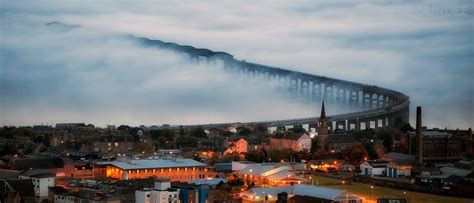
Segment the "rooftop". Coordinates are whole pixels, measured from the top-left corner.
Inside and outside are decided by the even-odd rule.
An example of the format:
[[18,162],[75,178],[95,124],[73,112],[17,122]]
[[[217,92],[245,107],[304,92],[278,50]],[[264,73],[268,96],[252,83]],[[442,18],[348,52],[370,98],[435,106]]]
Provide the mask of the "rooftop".
[[32,169],[34,170],[29,170],[24,172],[18,175],[23,176],[39,178],[43,178],[54,177],[57,175],[54,173],[48,172],[48,170],[42,169]]
[[189,182],[187,182],[191,184],[202,185],[207,184],[212,186],[217,185],[222,182],[223,183],[227,183],[227,179],[221,178],[208,178],[204,179],[197,179]]
[[113,161],[99,162],[96,164],[103,165],[112,165],[118,168],[120,168],[124,170],[137,169],[143,169],[166,168],[189,167],[201,167],[206,166],[206,164],[196,161],[192,159],[174,159],[176,160],[168,159],[140,159],[142,160],[120,161]]
[[457,176],[462,177],[468,176],[469,174],[473,173],[473,171],[464,169],[457,168],[451,167],[442,167],[440,170],[442,171],[443,175],[453,175]]
[[386,154],[385,155],[384,153],[383,158],[394,159],[399,159],[404,160],[402,159],[410,160],[414,160],[415,158],[415,156],[413,155],[401,153],[395,152],[391,152]]
[[244,194],[248,196],[263,196],[270,195],[275,196],[279,194],[277,193],[285,192],[289,194],[297,195],[301,196],[314,197],[329,200],[336,201],[349,199],[347,200],[356,200],[361,198],[355,195],[344,190],[321,187],[311,185],[297,184],[299,185],[281,187],[263,188],[252,188],[245,192]]

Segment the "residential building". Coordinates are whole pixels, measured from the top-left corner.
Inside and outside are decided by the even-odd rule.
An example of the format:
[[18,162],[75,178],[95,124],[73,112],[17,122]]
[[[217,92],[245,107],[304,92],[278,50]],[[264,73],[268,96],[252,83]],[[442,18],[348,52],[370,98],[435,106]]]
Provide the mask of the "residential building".
[[19,175],[19,179],[31,179],[32,183],[33,183],[35,196],[39,198],[40,199],[47,199],[49,195],[49,187],[53,187],[55,184],[55,180],[56,174],[52,173],[44,172],[35,173],[37,172],[28,171]]
[[239,154],[243,153],[247,153],[248,149],[248,144],[247,140],[241,137],[236,137],[238,138],[230,138],[226,141],[227,145],[227,149],[224,151],[224,155],[235,153]]
[[294,151],[301,151],[305,150],[310,151],[311,149],[311,143],[312,141],[309,135],[309,133],[303,133],[299,134],[290,132],[285,132],[281,133],[277,133],[271,138],[270,139],[269,149],[271,150],[280,149],[288,149]]
[[172,188],[180,190],[179,191],[179,197],[180,203],[206,203],[209,191],[209,185],[207,184],[182,183],[181,183],[172,183]]
[[123,154],[134,150],[135,142],[134,137],[132,136],[125,135],[121,136],[117,135],[108,135],[106,136],[102,136],[93,144],[94,148],[94,151],[99,153],[106,154]]
[[139,190],[135,191],[135,202],[138,203],[176,203],[180,202],[179,199],[179,189],[173,188],[171,186],[170,180],[168,179],[159,179],[155,181],[155,185],[154,188],[146,188],[142,190]]
[[328,136],[327,141],[328,150],[331,152],[340,153],[340,152],[344,152],[345,149],[348,148],[352,147],[356,142],[357,141],[353,135],[351,134],[340,133],[336,134],[332,134]]

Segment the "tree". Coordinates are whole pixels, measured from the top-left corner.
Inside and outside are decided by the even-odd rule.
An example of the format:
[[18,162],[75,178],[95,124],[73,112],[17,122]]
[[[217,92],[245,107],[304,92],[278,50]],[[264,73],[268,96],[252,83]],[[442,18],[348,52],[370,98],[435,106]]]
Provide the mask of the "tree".
[[190,136],[198,138],[202,138],[207,139],[208,137],[206,133],[203,128],[199,127],[194,129],[190,132]]
[[384,135],[380,138],[382,139],[384,148],[389,152],[393,151],[393,139],[392,135]]
[[294,153],[294,157],[296,162],[302,162],[300,161],[305,160],[307,161],[311,159],[311,153],[308,152],[310,151],[304,150]]
[[316,137],[312,139],[311,142],[311,151],[312,153],[316,152],[319,148],[319,141]]
[[267,152],[268,159],[270,159],[266,161],[272,162],[270,161],[277,162],[283,160],[288,160],[288,159],[290,156],[290,151],[286,149],[280,149],[282,150],[274,149],[276,150],[271,150]]
[[119,130],[124,131],[128,131],[130,128],[130,126],[126,125],[121,125],[116,129]]
[[306,132],[306,128],[305,130],[302,125],[295,125],[291,130],[295,133],[304,133]]
[[364,145],[364,147],[366,151],[367,152],[370,159],[376,159],[378,158],[377,153],[375,150],[374,143],[372,142],[366,142]]
[[153,140],[158,140],[158,138],[159,138],[161,134],[161,130],[150,130],[149,133],[150,138]]
[[198,140],[197,138],[190,136],[181,136],[177,138],[176,143],[179,148],[184,147],[196,147]]
[[137,150],[141,153],[149,153],[154,152],[154,145],[150,142],[140,142],[138,148],[137,146]]
[[226,137],[230,137],[235,134],[229,131],[222,131],[224,132],[220,133],[221,136]]
[[403,125],[400,129],[401,132],[405,133],[410,132],[414,132],[414,128],[408,123],[407,123]]
[[368,157],[368,153],[364,146],[361,143],[357,142],[352,146],[345,149],[343,155],[345,160],[350,160],[353,164],[358,165],[366,158]]
[[186,135],[186,133],[184,127],[181,125],[179,128],[179,135],[182,136]]
[[251,129],[247,128],[241,128],[238,132],[237,134],[240,136],[247,136],[251,134],[252,133]]
[[260,163],[264,161],[265,161],[265,156],[263,152],[259,150],[253,150],[255,151],[250,151],[246,153],[245,158],[246,160]]
[[258,124],[255,129],[257,131],[255,132],[262,133],[268,133],[268,130],[266,126],[261,124]]
[[168,148],[168,141],[164,136],[160,136],[157,141],[159,149],[160,148]]

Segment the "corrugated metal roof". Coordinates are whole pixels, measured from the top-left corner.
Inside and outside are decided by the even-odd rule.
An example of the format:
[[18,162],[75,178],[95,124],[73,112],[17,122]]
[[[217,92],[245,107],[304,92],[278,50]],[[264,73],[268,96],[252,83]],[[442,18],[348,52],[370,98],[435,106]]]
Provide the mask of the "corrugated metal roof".
[[132,164],[128,162],[122,161],[116,161],[100,162],[96,164],[103,165],[112,165],[125,170],[136,169],[144,169],[163,168],[186,167],[199,167],[206,166],[206,164],[196,161],[192,159],[181,159],[178,161],[171,160],[165,159],[144,159],[140,160],[134,160],[134,163]]
[[469,170],[457,168],[451,167],[442,167],[440,170],[442,171],[443,175],[454,175],[462,177],[464,177],[474,172]]

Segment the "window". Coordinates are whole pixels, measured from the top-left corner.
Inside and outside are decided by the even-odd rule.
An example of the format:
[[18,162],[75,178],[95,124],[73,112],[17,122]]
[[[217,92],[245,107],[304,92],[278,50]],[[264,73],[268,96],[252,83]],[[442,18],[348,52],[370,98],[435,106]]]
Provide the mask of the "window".
[[119,145],[118,141],[117,143],[116,141],[114,144],[115,147],[118,147]]

